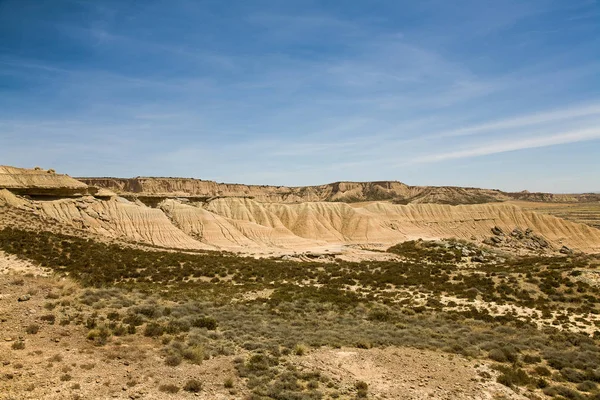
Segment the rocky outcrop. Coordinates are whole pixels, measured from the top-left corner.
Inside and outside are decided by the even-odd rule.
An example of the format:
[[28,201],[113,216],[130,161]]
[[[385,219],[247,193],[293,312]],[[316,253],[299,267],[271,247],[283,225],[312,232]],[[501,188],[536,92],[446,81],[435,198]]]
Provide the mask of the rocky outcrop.
[[[541,236],[534,233],[532,229],[528,228],[524,231],[518,227],[514,228],[510,234],[511,235],[505,235],[503,230],[496,226],[491,229],[492,234],[494,235],[483,240],[483,243],[491,246],[503,248],[509,250],[528,250],[538,252],[552,251],[554,248],[548,241]],[[563,245],[559,252],[563,254],[571,254],[564,252],[564,248],[570,250],[568,247]]]
[[13,193],[21,195],[65,197],[74,196],[80,196],[88,193],[88,186],[84,183],[63,174],[57,174],[53,169],[45,170],[40,168],[28,169],[17,168],[8,166],[0,166],[0,189],[6,189]]

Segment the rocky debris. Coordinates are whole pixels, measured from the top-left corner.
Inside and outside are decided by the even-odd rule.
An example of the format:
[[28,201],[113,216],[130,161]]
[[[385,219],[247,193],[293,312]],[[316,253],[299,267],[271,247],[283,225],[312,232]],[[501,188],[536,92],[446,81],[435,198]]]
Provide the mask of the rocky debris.
[[494,253],[482,248],[476,244],[458,240],[450,239],[435,241],[423,241],[420,239],[416,242],[420,244],[422,248],[444,252],[449,252],[449,254],[457,254],[457,250],[460,254],[460,260],[457,261],[469,263],[490,263],[494,264],[504,259],[498,257],[498,256]]
[[538,247],[545,248],[549,247],[549,245],[547,241],[543,238],[541,236],[533,235],[532,234],[531,239],[532,241],[538,245]]
[[499,236],[505,236],[504,231],[500,228],[498,226],[494,226],[491,230],[494,235]]
[[504,235],[504,232],[499,227],[494,227],[491,232],[495,234],[481,241],[488,246],[500,247],[507,250],[525,250],[538,252],[543,251],[552,251],[553,249],[551,245],[544,237],[535,234],[531,228],[527,228],[524,232],[521,228],[517,227],[512,230],[509,236]]
[[523,239],[525,235],[523,231],[519,228],[517,227],[516,229],[515,227],[511,233],[511,236],[518,239]]
[[562,248],[558,251],[562,254],[566,254],[567,255],[573,254],[573,250],[566,246],[562,246]]

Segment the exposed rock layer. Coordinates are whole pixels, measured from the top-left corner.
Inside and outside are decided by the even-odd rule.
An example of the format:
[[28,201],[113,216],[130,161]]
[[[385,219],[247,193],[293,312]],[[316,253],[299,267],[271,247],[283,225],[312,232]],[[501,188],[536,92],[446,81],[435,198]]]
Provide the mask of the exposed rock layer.
[[350,202],[390,200],[401,204],[416,203],[461,204],[477,204],[510,200],[520,200],[554,202],[577,202],[600,201],[600,194],[556,194],[523,192],[511,193],[488,189],[450,187],[410,186],[397,181],[357,182],[337,182],[323,185],[299,187],[250,185],[219,183],[212,181],[187,178],[164,178],[138,177],[134,178],[77,178],[90,185],[108,189],[125,196],[132,195],[162,197],[194,197],[208,199],[216,197],[249,197],[262,202],[291,203],[322,201],[333,201]]
[[325,202],[290,204],[262,203],[246,198],[221,198],[205,203],[196,203],[167,199],[154,208],[117,197],[106,200],[89,197],[40,201],[24,199],[4,190],[0,195],[0,206],[15,207],[40,215],[57,223],[112,237],[167,247],[189,249],[218,249],[253,252],[269,252],[275,250],[309,251],[326,248],[339,249],[344,245],[367,245],[374,248],[385,248],[402,241],[420,238],[433,239],[454,237],[480,242],[490,237],[493,226],[510,233],[515,227],[523,231],[531,228],[556,251],[563,246],[586,252],[600,252],[600,230],[581,224],[523,210],[518,207],[501,203],[456,206],[433,204],[394,205],[388,202],[373,202],[365,205]]
[[39,168],[31,169],[25,169],[6,166],[0,166],[0,189],[7,189],[14,193],[32,195],[57,196],[69,196],[86,194],[88,191],[88,186],[84,183],[70,177],[70,176],[56,173],[52,170],[44,170]]

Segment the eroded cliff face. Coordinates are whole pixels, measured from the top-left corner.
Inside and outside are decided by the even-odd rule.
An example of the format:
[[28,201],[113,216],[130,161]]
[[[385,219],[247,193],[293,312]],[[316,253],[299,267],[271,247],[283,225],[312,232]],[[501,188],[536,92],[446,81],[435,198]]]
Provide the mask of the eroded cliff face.
[[285,203],[295,203],[320,201],[339,202],[389,201],[399,204],[420,204],[424,203],[458,205],[463,204],[480,204],[516,200],[539,202],[567,202],[571,203],[600,202],[600,194],[589,193],[585,194],[561,194],[518,192],[511,193],[493,189],[441,186],[410,186],[398,181],[346,182],[338,182],[322,185],[299,187],[231,184],[188,178],[166,178],[139,177],[135,178],[76,178],[90,186],[107,189],[128,197],[160,197],[164,198],[185,197],[195,197],[208,200],[217,197],[247,197],[262,202]]
[[8,166],[0,166],[0,189],[5,189],[17,194],[36,196],[54,196],[58,197],[67,196],[76,196],[88,193],[88,186],[84,183],[63,174],[58,174],[52,170],[45,170],[40,168],[30,169],[17,168]]
[[162,197],[195,197],[208,199],[218,197],[247,197],[261,202],[292,203],[323,201],[346,202],[380,201],[387,200],[403,203],[476,204],[480,203],[502,201],[510,198],[500,191],[472,188],[440,187],[426,187],[410,186],[397,181],[353,182],[337,182],[323,185],[299,187],[229,184],[195,179],[177,178],[77,178],[87,184],[111,190],[125,196],[130,195]]
[[600,193],[563,194],[545,193],[523,191],[523,192],[508,193],[508,196],[512,199],[522,201],[550,203],[581,203],[600,202]]
[[584,225],[529,211],[504,203],[453,206],[436,204],[395,205],[388,202],[370,202],[366,204],[349,204],[338,202],[309,202],[293,204],[275,203],[263,203],[247,198],[219,198],[206,202],[195,202],[166,198],[155,208],[117,197],[106,200],[90,196],[49,200],[30,200],[4,190],[0,192],[0,214],[4,207],[13,207],[42,217],[48,224],[67,226],[117,239],[179,249],[213,249],[267,254],[276,251],[314,251],[318,249],[342,249],[348,245],[364,245],[371,248],[384,249],[402,241],[420,239],[459,238],[481,243],[490,237],[492,230],[498,228],[507,232],[532,230],[549,245],[543,251],[557,251],[563,246],[585,252],[600,252],[600,230]]

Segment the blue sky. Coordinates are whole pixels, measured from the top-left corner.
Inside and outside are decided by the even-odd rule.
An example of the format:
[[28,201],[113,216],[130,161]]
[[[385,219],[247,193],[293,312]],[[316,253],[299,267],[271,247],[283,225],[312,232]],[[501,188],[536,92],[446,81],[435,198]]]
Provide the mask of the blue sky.
[[257,184],[309,185],[342,180],[397,180],[416,185],[454,185],[520,190],[564,192],[600,191],[600,4],[594,0],[434,0],[310,1],[282,0],[206,1],[0,0],[0,164],[30,167],[37,165],[78,176],[178,176]]

